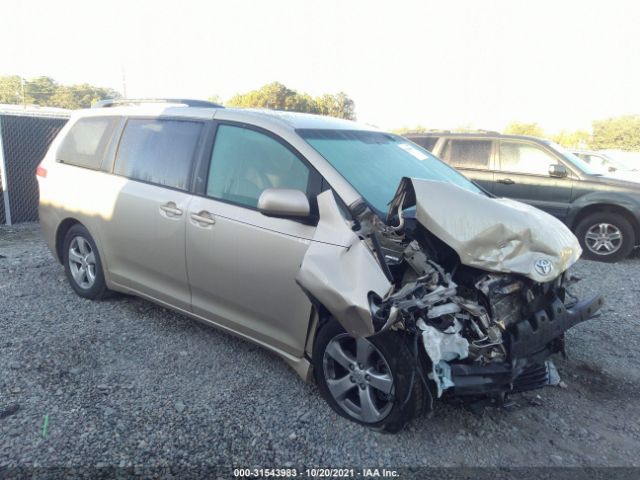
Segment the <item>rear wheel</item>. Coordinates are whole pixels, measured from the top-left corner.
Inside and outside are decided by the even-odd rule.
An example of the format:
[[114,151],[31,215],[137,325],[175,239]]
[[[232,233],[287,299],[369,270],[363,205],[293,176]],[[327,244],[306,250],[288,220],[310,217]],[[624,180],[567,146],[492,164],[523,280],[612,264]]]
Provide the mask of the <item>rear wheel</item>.
[[621,215],[611,212],[599,212],[587,216],[576,226],[576,234],[583,250],[583,258],[606,262],[616,262],[628,256],[635,244],[635,236],[633,228],[629,221]]
[[380,430],[390,432],[400,431],[403,425],[421,412],[425,393],[416,369],[416,361],[398,332],[385,332],[369,338],[355,338],[348,334],[336,320],[330,319],[317,333],[314,347],[313,358],[314,374],[321,394],[333,409],[340,415],[358,423]]
[[101,299],[109,292],[106,286],[101,260],[95,242],[85,227],[80,224],[75,224],[68,231],[65,236],[63,250],[65,272],[70,285],[79,296],[90,299]]

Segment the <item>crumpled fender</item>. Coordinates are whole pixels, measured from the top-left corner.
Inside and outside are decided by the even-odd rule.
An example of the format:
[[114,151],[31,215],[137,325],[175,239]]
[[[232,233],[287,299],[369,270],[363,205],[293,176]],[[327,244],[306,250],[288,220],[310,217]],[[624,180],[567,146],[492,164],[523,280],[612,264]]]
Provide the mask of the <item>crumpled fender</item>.
[[321,303],[345,329],[349,333],[356,337],[366,337],[375,334],[368,298],[372,291],[382,299],[389,293],[392,287],[374,256],[364,242],[351,230],[349,222],[344,219],[340,212],[332,192],[328,190],[318,195],[319,221],[313,239],[303,259],[296,281],[313,300]]
[[577,239],[563,223],[554,217],[527,204],[504,198],[494,198],[469,191],[450,183],[404,177],[390,206],[389,218],[400,209],[416,206],[416,219],[433,234],[456,251],[462,264],[489,271],[521,274],[539,282],[550,281],[558,276],[578,260],[582,251]]

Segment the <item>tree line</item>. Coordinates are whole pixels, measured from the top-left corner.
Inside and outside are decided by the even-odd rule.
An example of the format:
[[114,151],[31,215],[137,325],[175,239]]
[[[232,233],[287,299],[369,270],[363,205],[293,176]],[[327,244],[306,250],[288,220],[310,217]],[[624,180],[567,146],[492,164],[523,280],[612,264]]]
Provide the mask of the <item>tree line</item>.
[[[117,91],[109,88],[99,87],[88,84],[64,85],[59,83],[51,77],[43,76],[28,80],[16,75],[0,77],[0,104],[35,105],[70,109],[87,108],[98,101],[110,98],[121,98],[121,94]],[[232,107],[261,108],[311,113],[355,120],[355,103],[346,93],[326,94],[314,97],[306,93],[293,90],[278,81],[264,85],[259,89],[235,95],[225,103],[216,95],[209,100]]]
[[[573,130],[565,129],[555,133],[547,132],[536,122],[523,122],[515,121],[508,124],[502,132],[506,134],[527,135],[549,139],[567,148],[586,150],[595,150],[616,149],[630,151],[640,151],[640,115],[625,115],[592,121],[592,132],[583,129]],[[418,125],[412,128],[402,128],[393,131],[398,134],[438,132],[439,130]],[[467,124],[450,130],[457,133],[471,133],[480,131]]]
[[[262,108],[289,111],[311,113],[346,119],[355,120],[355,103],[343,91],[336,94],[325,94],[315,97],[303,92],[299,92],[289,88],[279,82],[273,82],[263,86],[259,89],[235,95],[224,104],[231,107]],[[213,97],[210,99],[215,101],[219,97]]]
[[[98,101],[109,98],[120,98],[121,94],[115,90],[88,84],[64,85],[47,76],[42,76],[27,80],[15,75],[10,76],[0,76],[0,104],[14,104],[37,105],[70,109],[87,108]],[[626,115],[599,120],[592,121],[592,131],[582,130],[564,130],[554,133],[546,132],[535,122],[512,122],[505,127],[504,133],[527,135],[548,138],[568,148],[591,149],[618,149],[634,151],[640,151],[640,115]],[[210,97],[212,101],[231,107],[260,108],[312,113],[346,119],[355,120],[355,103],[346,93],[328,94],[313,97],[307,93],[294,90],[279,82],[272,82],[252,91],[236,94],[224,103],[218,96]],[[433,130],[422,126],[409,129],[405,128],[394,131],[400,134],[411,132],[425,132]],[[467,124],[453,130],[463,132],[475,131]]]
[[0,76],[0,104],[35,105],[70,109],[87,108],[97,101],[109,98],[119,98],[121,93],[109,88],[98,87],[88,84],[62,85],[50,77],[44,76],[38,77],[28,80],[16,75],[10,76]]
[[610,149],[617,149],[631,151],[640,151],[640,115],[625,115],[593,121],[591,132],[584,130],[565,130],[552,134],[548,134],[536,123],[512,122],[506,127],[504,133],[514,134],[531,135],[550,139],[567,148],[599,150]]

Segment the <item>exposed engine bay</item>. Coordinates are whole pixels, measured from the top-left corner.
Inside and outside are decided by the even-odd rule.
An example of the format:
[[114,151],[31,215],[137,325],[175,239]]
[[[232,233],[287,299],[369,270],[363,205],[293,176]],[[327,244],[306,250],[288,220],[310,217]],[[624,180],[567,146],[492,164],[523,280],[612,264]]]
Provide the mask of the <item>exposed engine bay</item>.
[[[403,331],[419,340],[428,359],[428,376],[435,386],[438,398],[446,392],[465,395],[521,391],[559,382],[559,377],[548,357],[553,353],[564,352],[564,332],[576,324],[592,317],[603,303],[601,296],[581,303],[567,290],[572,280],[565,270],[580,257],[581,250],[574,236],[559,221],[531,207],[516,204],[511,224],[509,218],[511,205],[498,205],[496,220],[478,198],[469,199],[485,209],[481,223],[491,225],[489,229],[473,224],[474,207],[464,205],[464,195],[479,196],[449,184],[404,178],[384,222],[364,202],[351,209],[353,228],[347,228],[331,192],[325,192],[318,197],[320,220],[315,239],[304,260],[297,281],[313,300],[322,304],[353,336],[368,336],[391,329]],[[446,226],[447,218],[435,225],[430,196],[442,192],[456,196],[463,203],[462,208],[450,208],[447,213],[468,238],[462,238]],[[536,238],[535,229],[545,228],[544,238]],[[536,211],[522,217],[523,209]],[[456,239],[445,242],[448,236]]]

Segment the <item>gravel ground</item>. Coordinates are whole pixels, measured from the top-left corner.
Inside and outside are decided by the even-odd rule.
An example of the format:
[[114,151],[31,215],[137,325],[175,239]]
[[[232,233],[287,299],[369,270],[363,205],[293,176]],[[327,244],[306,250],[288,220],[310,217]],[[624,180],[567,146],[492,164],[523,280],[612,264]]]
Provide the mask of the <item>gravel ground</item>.
[[[482,415],[473,414],[455,403],[438,404],[432,418],[419,418],[397,435],[378,434],[334,415],[313,385],[307,385],[277,357],[249,343],[220,332],[140,299],[122,296],[95,303],[76,296],[66,282],[63,269],[47,250],[36,224],[0,228],[0,467],[31,466],[231,465],[240,466],[486,466],[640,466],[640,322],[636,313],[639,292],[640,255],[615,265],[581,261],[573,269],[583,279],[576,290],[580,295],[603,292],[607,302],[600,317],[578,326],[568,333],[568,360],[556,359],[564,385],[512,397],[516,404],[506,409],[489,409]],[[45,415],[49,422],[43,436]]]

